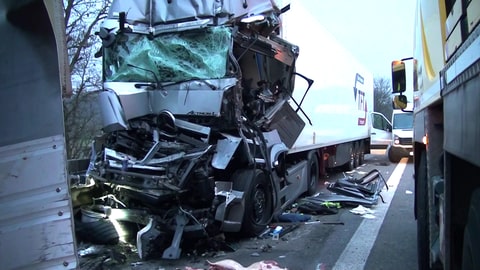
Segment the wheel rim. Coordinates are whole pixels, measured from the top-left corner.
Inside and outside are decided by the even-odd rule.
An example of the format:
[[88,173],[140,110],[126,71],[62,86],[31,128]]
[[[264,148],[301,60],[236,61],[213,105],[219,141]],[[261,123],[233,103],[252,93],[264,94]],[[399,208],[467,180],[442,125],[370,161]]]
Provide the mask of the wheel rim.
[[255,189],[255,193],[253,195],[253,220],[258,223],[263,221],[265,218],[265,214],[264,216],[267,201],[266,199],[267,197],[264,188],[261,186],[257,185]]

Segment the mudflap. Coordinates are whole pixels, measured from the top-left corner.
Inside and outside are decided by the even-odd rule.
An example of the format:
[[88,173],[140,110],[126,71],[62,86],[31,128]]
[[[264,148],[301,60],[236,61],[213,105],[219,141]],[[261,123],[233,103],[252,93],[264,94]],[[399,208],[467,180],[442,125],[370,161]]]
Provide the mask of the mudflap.
[[[165,247],[166,241],[170,238],[167,232],[164,232],[158,229],[158,222],[154,219],[150,217],[148,224],[137,233],[137,246],[138,254],[141,259],[146,259],[163,247]],[[179,212],[175,217],[175,231],[170,246],[164,249],[162,256],[163,259],[179,259],[181,255],[181,251],[180,244],[188,218],[185,213]]]
[[156,248],[154,241],[160,237],[162,233],[161,231],[157,229],[157,222],[152,218],[150,218],[147,225],[143,228],[137,233],[137,248],[140,259],[144,260],[152,255]]
[[225,197],[225,201],[220,204],[217,209],[215,215],[215,220],[221,222],[221,230],[227,232],[237,232],[241,230],[243,217],[245,210],[245,205],[243,192],[232,190],[232,182],[227,182],[217,181],[215,184],[216,188],[215,195]]

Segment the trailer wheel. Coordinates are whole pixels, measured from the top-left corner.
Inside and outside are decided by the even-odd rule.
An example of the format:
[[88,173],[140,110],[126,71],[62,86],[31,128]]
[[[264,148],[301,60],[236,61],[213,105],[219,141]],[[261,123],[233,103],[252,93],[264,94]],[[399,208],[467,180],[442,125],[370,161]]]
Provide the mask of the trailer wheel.
[[416,173],[415,192],[415,201],[417,224],[417,245],[418,265],[418,269],[430,269],[430,256],[429,225],[429,217],[428,196],[425,195],[429,193],[428,192],[426,153],[422,152],[420,156],[418,168],[418,173]]
[[234,173],[232,177],[233,183],[233,189],[244,192],[245,204],[245,212],[242,220],[241,233],[246,236],[256,236],[263,232],[272,219],[273,213],[273,198],[271,189],[269,183],[263,171],[259,169],[247,169],[245,170],[240,170]]
[[462,268],[463,270],[467,270],[480,269],[480,257],[478,256],[478,252],[480,248],[480,189],[476,189],[472,194],[466,227],[465,227],[463,243]]
[[308,153],[308,173],[307,177],[308,181],[307,195],[310,196],[316,194],[319,180],[319,164],[317,156],[314,151],[312,151]]
[[358,164],[359,166],[363,164],[364,163],[365,155],[365,151],[363,142],[362,142],[359,147],[358,156],[359,154],[359,164]]
[[360,144],[358,143],[356,143],[354,147],[354,168],[356,168],[360,166],[361,165],[360,162]]
[[356,146],[352,145],[349,150],[349,156],[350,158],[348,162],[344,165],[346,167],[344,167],[347,171],[351,171],[355,169],[356,168],[355,163],[355,147]]

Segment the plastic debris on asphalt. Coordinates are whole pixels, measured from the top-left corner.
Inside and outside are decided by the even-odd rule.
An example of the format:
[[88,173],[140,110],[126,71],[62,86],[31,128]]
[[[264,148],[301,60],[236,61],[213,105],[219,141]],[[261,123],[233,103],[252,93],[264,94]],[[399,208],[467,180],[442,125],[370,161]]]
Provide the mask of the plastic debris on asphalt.
[[207,261],[209,265],[209,270],[260,270],[264,269],[275,270],[287,270],[287,268],[283,268],[279,266],[279,265],[276,261],[268,260],[264,260],[257,262],[254,263],[247,267],[245,267],[239,263],[235,261],[230,259],[226,259],[226,260],[219,261],[214,263],[210,262]]
[[305,222],[310,220],[312,216],[308,215],[295,213],[284,213],[278,216],[278,218],[279,222]]
[[349,210],[351,213],[359,215],[374,214],[374,211],[368,208],[361,205],[357,206],[357,207],[350,210]]

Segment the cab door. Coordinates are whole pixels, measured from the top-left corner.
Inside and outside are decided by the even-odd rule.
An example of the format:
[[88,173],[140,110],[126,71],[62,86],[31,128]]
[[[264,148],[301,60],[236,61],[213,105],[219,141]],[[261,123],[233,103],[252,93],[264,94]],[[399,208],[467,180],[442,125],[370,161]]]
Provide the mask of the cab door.
[[371,122],[371,148],[375,149],[376,148],[380,148],[380,149],[388,147],[392,141],[392,125],[390,121],[382,114],[377,112],[372,112],[371,117],[372,121]]

